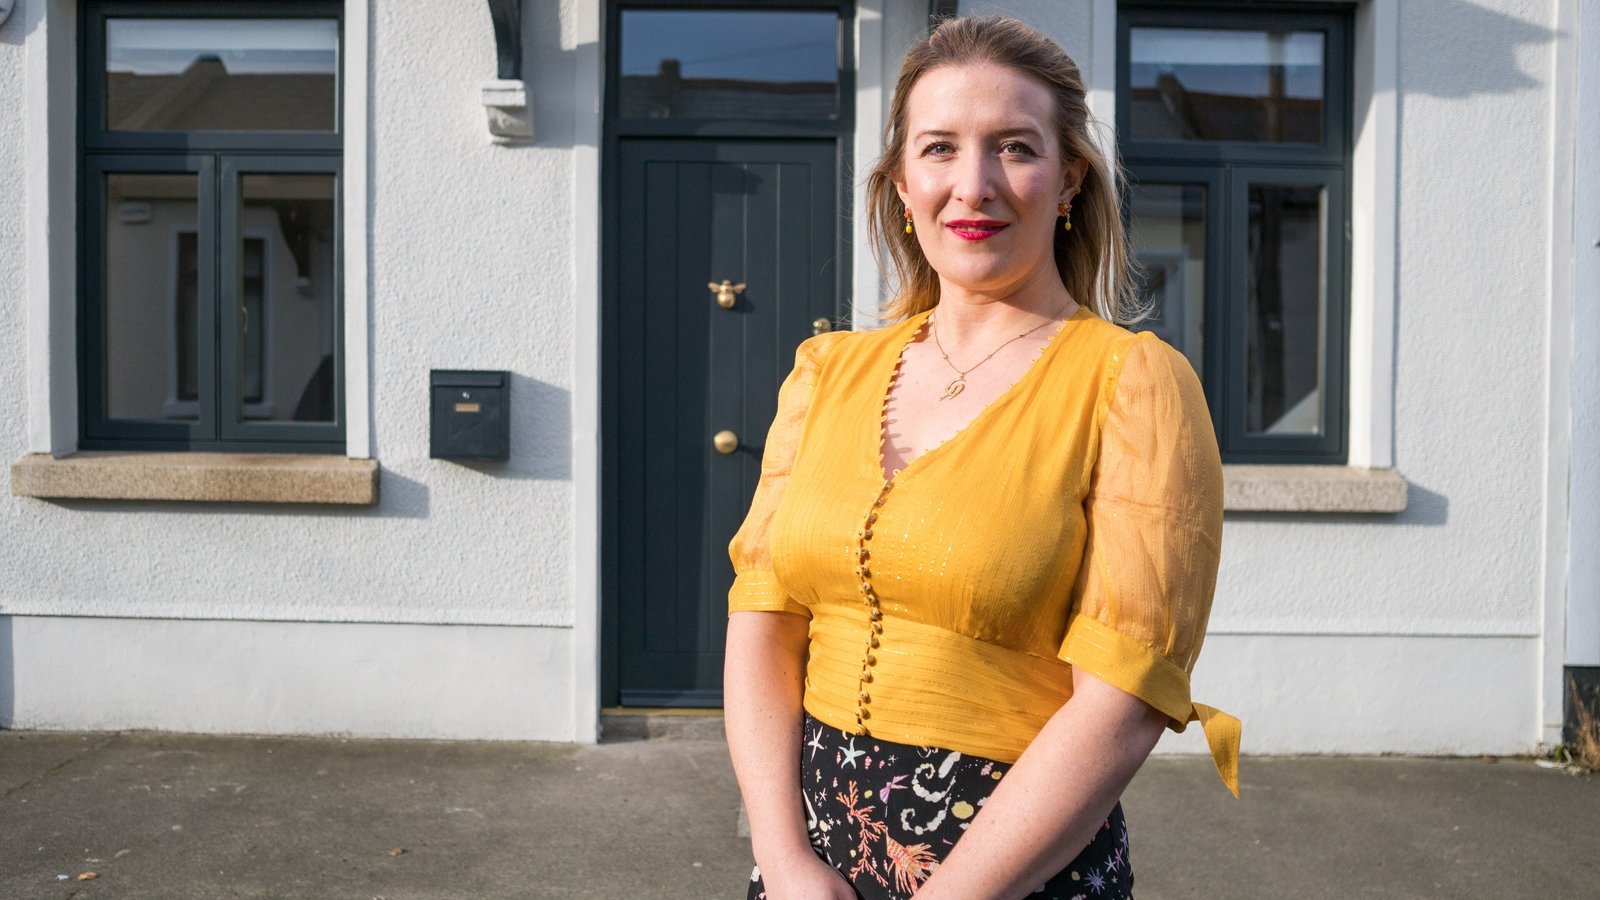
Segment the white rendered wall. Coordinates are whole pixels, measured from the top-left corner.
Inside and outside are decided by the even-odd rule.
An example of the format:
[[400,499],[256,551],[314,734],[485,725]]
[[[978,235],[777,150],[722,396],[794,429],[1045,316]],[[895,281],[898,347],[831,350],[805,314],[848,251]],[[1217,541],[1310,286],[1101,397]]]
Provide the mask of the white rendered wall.
[[1576,152],[1572,277],[1572,321],[1570,501],[1570,575],[1567,594],[1565,663],[1576,666],[1600,666],[1600,552],[1600,443],[1600,9],[1592,2],[1577,6],[1577,123],[1573,133]]
[[[1237,715],[1243,722],[1243,747],[1246,754],[1355,754],[1392,753],[1430,755],[1520,754],[1531,751],[1540,720],[1532,691],[1539,664],[1539,642],[1533,638],[1310,635],[1213,635],[1208,639],[1193,681],[1195,699]],[[1168,733],[1157,747],[1158,754],[1207,753],[1200,725],[1193,722],[1182,735]]]
[[[0,495],[0,614],[571,626],[574,616],[572,447],[573,317],[572,236],[563,229],[572,218],[573,58],[568,25],[553,0],[528,4],[527,55],[539,142],[528,148],[491,145],[478,97],[481,84],[495,76],[495,48],[489,14],[480,0],[450,0],[425,6],[374,4],[371,13],[371,178],[348,189],[366,192],[370,226],[371,385],[350,385],[351,392],[371,392],[371,446],[382,467],[380,504],[372,509],[133,503],[55,503]],[[512,373],[512,459],[506,464],[461,464],[428,460],[428,370],[432,368],[509,369]],[[0,459],[9,464],[29,451],[24,385],[31,386],[22,312],[19,241],[0,243],[0,385]],[[24,64],[19,29],[35,16],[21,9],[0,31],[0,194],[0,235],[17,235],[28,216],[20,179],[29,161],[10,149],[28,146],[18,101]],[[570,676],[528,689],[570,694]],[[71,145],[49,149],[71,159]],[[71,303],[70,290],[52,301]]]
[[[1362,21],[1380,29],[1395,21],[1399,32],[1358,34],[1357,65],[1369,66],[1357,124],[1400,142],[1387,167],[1377,146],[1361,161],[1371,192],[1355,198],[1362,213],[1357,243],[1393,229],[1394,262],[1381,247],[1353,247],[1364,263],[1354,301],[1371,304],[1392,276],[1395,312],[1366,310],[1353,360],[1387,382],[1361,383],[1358,462],[1392,463],[1411,484],[1408,510],[1397,516],[1229,514],[1211,636],[1196,673],[1196,697],[1244,717],[1246,752],[1505,752],[1531,750],[1541,738],[1539,706],[1548,313],[1553,0],[1409,0],[1405,4],[1362,3]],[[1109,4],[969,0],[960,10],[1017,13],[1074,51]],[[1097,45],[1079,60],[1091,74],[1115,72]],[[1374,356],[1388,335],[1385,316],[1394,315],[1392,361]]]
[[22,41],[32,12],[27,7],[32,0],[26,0],[0,28],[0,370],[4,371],[5,390],[0,390],[0,423],[5,423],[4,442],[5,451],[19,455],[28,445],[28,392],[35,383],[43,383],[46,379],[30,377],[28,366],[28,345],[29,309],[26,297],[28,270],[24,204],[27,193],[27,161],[21,150],[26,145],[26,52]]
[[[354,673],[455,672],[437,707],[465,702],[471,686],[519,685],[511,702],[551,704],[516,715],[568,718],[542,737],[582,736],[594,692],[596,491],[592,384],[597,287],[582,247],[594,238],[598,77],[597,18],[574,31],[573,2],[530,2],[524,32],[536,141],[530,148],[489,144],[477,89],[495,74],[492,29],[481,1],[453,0],[432,5],[372,4],[371,29],[370,301],[371,448],[383,468],[381,505],[368,511],[222,505],[51,503],[0,495],[0,616],[10,614],[10,647],[0,641],[0,710],[14,727],[209,727],[184,717],[188,697],[228,724],[207,730],[316,730],[395,734],[400,699],[371,714],[349,701],[376,697]],[[1537,741],[1549,198],[1551,0],[1408,0],[1399,11],[1399,177],[1395,355],[1393,390],[1394,464],[1413,486],[1408,511],[1396,517],[1230,515],[1212,634],[1196,675],[1196,697],[1243,716],[1247,752],[1509,752]],[[40,277],[24,252],[42,161],[11,149],[37,147],[39,114],[22,102],[29,63],[19,41],[43,0],[25,0],[0,34],[0,385],[0,461],[13,462],[31,447],[27,396],[60,359],[29,360],[37,319],[22,286]],[[458,465],[427,460],[427,370],[432,367],[507,368],[515,372],[513,458],[507,465]],[[983,3],[1025,14],[1080,54],[1104,28],[1091,1],[1058,3]],[[238,719],[183,687],[188,678],[217,681],[216,697],[265,690],[282,706],[327,704],[315,717]],[[922,3],[882,0],[879,72],[886,97]],[[309,681],[267,659],[291,631]],[[113,681],[146,672],[161,689],[139,699],[118,692]],[[228,668],[210,642],[221,639],[261,666]],[[88,696],[95,686],[146,720],[116,719],[114,704]],[[1596,351],[1575,349],[1574,404],[1586,377],[1576,369]],[[86,664],[85,688],[53,683]],[[361,668],[373,647],[394,643],[372,670]],[[550,647],[581,638],[585,646],[563,657]],[[267,619],[391,624],[299,625]],[[1105,49],[1084,68],[1106,72]]]
[[1230,516],[1216,625],[1221,631],[1287,633],[1533,635],[1538,633],[1544,355],[1549,117],[1549,2],[1503,2],[1494,10],[1456,0],[1420,0],[1400,8],[1401,44],[1400,260],[1395,399],[1396,465],[1412,486],[1408,511],[1394,517],[1328,517]]
[[318,734],[400,738],[570,740],[571,692],[539,687],[561,683],[571,670],[572,630],[564,628],[400,625],[0,616],[0,727],[51,730],[143,729],[211,733]]
[[[1324,715],[1301,703],[1271,704],[1246,722],[1246,749],[1260,752],[1426,751],[1442,715],[1461,715],[1446,732],[1457,751],[1531,750],[1541,738],[1539,723],[1546,405],[1544,360],[1547,350],[1552,2],[1423,0],[1400,5],[1398,261],[1394,402],[1394,464],[1411,485],[1408,509],[1394,517],[1229,515],[1211,641],[1199,667],[1225,684],[1252,670],[1257,689],[1277,691],[1299,667],[1291,658],[1219,658],[1217,648],[1249,635],[1298,646],[1299,636],[1324,635],[1342,650],[1325,656],[1325,665],[1373,705],[1368,714],[1337,723],[1348,736],[1333,744]],[[1422,656],[1379,666],[1397,647]],[[1419,709],[1429,703],[1466,705],[1466,713]],[[1401,700],[1420,704],[1416,711],[1391,708]]]

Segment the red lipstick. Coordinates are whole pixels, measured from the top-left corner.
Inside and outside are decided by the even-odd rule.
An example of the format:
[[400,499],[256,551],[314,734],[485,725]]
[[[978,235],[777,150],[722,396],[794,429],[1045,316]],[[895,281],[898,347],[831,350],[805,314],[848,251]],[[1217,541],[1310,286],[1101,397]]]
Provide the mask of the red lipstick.
[[994,220],[954,220],[947,223],[946,227],[959,237],[969,241],[982,241],[1000,233],[1007,225],[1007,223]]

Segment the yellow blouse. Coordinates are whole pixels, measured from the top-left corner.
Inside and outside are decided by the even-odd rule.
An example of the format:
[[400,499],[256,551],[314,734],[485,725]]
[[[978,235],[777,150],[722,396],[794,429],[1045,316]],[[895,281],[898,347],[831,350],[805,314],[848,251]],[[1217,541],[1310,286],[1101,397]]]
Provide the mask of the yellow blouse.
[[810,618],[804,706],[815,718],[842,730],[1013,762],[1072,692],[1072,665],[1139,697],[1170,717],[1174,731],[1200,720],[1219,772],[1237,796],[1238,719],[1190,700],[1189,676],[1202,643],[1218,566],[1222,525],[1222,477],[1218,450],[1200,385],[1184,356],[1148,334],[1134,334],[1080,309],[1052,339],[1026,373],[953,438],[919,456],[886,483],[882,470],[883,406],[902,351],[923,325],[927,312],[877,331],[828,333],[805,341],[782,388],[750,513],[729,547],[736,574],[728,608],[790,612]]

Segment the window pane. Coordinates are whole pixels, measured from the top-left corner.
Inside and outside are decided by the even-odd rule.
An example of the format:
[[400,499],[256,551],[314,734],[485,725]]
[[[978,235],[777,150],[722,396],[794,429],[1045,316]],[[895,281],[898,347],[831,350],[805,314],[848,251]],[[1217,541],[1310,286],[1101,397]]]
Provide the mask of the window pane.
[[1248,194],[1248,285],[1246,431],[1258,434],[1321,434],[1323,417],[1321,381],[1326,299],[1326,200],[1323,186],[1251,185]]
[[1134,141],[1225,141],[1319,143],[1323,140],[1324,36],[1321,32],[1225,30],[1135,27],[1130,32],[1130,132]]
[[621,29],[620,115],[625,118],[763,119],[833,119],[838,113],[838,15],[833,12],[787,11],[657,10],[624,10]]
[[293,19],[138,19],[109,19],[106,24],[106,128],[118,131],[335,131],[337,120],[338,23],[334,20]]
[[240,375],[240,418],[254,420],[334,422],[336,305],[335,298],[335,176],[328,174],[250,174],[242,177],[242,208],[240,212],[239,283],[234,294],[240,344],[236,357]]
[[1134,251],[1142,270],[1140,292],[1152,314],[1138,326],[1139,330],[1151,331],[1184,353],[1197,373],[1203,371],[1203,313],[1205,300],[1207,188],[1202,185],[1171,185],[1140,183],[1130,192],[1131,229]]
[[158,420],[193,420],[198,418],[199,312],[200,283],[196,237],[198,230],[198,178],[192,174],[107,174],[105,184],[104,328],[106,344],[106,414],[109,419]]

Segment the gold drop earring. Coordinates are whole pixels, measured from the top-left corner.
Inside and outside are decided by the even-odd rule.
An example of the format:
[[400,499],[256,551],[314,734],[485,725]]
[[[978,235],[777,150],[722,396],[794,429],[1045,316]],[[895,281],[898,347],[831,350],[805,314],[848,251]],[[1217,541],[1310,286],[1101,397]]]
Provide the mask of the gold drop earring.
[[1070,231],[1072,227],[1071,218],[1070,219],[1072,205],[1070,201],[1062,201],[1058,206],[1058,215],[1064,218],[1063,227],[1064,231]]
[[907,235],[913,234],[912,213],[907,207],[904,211],[905,222],[904,231]]

